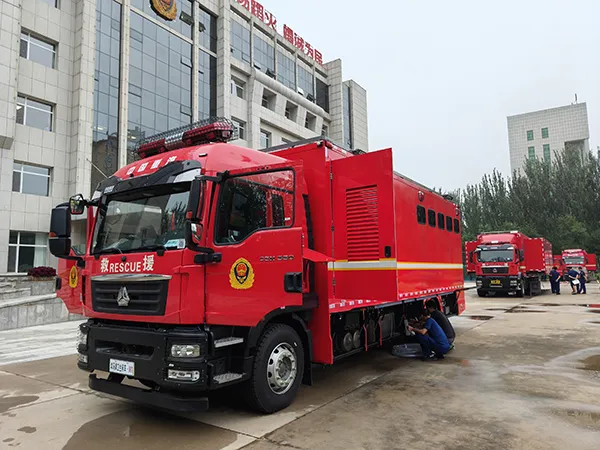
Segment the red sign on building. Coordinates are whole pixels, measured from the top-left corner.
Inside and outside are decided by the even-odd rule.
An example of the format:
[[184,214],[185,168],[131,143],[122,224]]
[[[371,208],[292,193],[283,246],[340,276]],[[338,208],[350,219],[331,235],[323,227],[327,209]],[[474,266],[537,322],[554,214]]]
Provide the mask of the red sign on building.
[[[319,64],[322,65],[323,61],[322,53],[314,48],[311,44],[306,41],[299,35],[294,32],[291,28],[284,24],[283,31],[283,37],[294,46],[300,50],[306,55]],[[278,32],[277,25],[277,19],[273,14],[264,9],[263,5],[257,1],[253,0],[236,0],[238,4],[247,10],[253,15],[275,31]]]

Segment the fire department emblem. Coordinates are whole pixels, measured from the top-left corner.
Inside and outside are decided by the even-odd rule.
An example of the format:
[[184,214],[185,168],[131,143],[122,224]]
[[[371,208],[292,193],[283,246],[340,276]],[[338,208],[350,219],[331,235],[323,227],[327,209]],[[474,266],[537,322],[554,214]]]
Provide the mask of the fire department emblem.
[[73,266],[70,271],[69,278],[69,286],[72,288],[76,288],[78,283],[78,274],[77,267]]
[[119,291],[117,297],[117,305],[120,307],[126,307],[129,305],[130,299],[128,292],[125,286],[122,286]]
[[243,258],[240,258],[234,262],[231,268],[229,277],[231,286],[235,289],[243,290],[248,289],[252,287],[254,282],[254,272],[252,266],[249,261]]
[[177,16],[176,0],[151,0],[152,7],[157,14],[167,20],[175,20]]

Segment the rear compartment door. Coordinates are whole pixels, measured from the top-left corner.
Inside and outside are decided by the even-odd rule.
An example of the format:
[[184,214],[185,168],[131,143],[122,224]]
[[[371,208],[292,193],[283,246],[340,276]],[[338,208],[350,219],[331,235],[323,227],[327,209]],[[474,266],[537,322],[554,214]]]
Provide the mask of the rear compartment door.
[[220,255],[220,262],[206,264],[206,321],[210,324],[245,326],[254,326],[268,315],[285,309],[303,304],[303,261],[302,257],[304,217],[302,198],[304,187],[301,163],[289,162],[265,167],[231,171],[219,185],[211,213],[211,220],[206,235],[206,245]]
[[335,277],[335,298],[342,300],[392,300],[397,298],[397,287],[396,276],[397,270],[395,229],[392,153],[391,149],[378,151],[331,161],[333,218],[333,255],[336,261],[330,265]]
[[543,239],[538,238],[524,239],[524,260],[520,265],[525,267],[525,272],[545,272],[546,268],[546,256]]

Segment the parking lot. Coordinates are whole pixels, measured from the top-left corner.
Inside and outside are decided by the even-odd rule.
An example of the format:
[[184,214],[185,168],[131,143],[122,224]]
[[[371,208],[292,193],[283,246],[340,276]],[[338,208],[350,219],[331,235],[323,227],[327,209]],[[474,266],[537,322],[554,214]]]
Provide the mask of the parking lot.
[[[56,357],[44,348],[48,339],[43,330],[0,335],[0,448],[42,449],[197,449],[237,449],[268,450],[280,448],[305,449],[378,449],[389,448],[434,449],[599,449],[600,434],[600,291],[597,285],[589,285],[588,295],[570,296],[565,288],[562,296],[544,295],[529,299],[488,297],[481,299],[469,290],[465,315],[452,319],[458,335],[455,349],[444,360],[425,363],[418,360],[395,358],[383,350],[362,354],[331,367],[316,369],[314,387],[303,387],[295,403],[285,411],[266,417],[247,412],[226,394],[212,399],[212,410],[183,417],[149,410],[88,391],[86,374],[77,369],[74,354]],[[77,325],[71,322],[48,332],[56,339],[62,333],[70,340]],[[29,352],[24,359],[15,348],[17,340]]]

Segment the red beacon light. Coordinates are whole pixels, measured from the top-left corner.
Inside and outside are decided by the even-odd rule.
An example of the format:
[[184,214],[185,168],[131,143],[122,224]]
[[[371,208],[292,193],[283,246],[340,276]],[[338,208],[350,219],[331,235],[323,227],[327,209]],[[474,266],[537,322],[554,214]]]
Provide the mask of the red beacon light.
[[195,145],[200,145],[213,142],[226,142],[236,137],[235,129],[233,124],[230,120],[223,118],[211,118],[151,136],[141,141],[136,148],[136,153],[142,158],[148,157],[180,148]]

